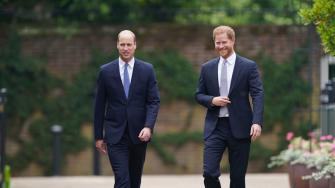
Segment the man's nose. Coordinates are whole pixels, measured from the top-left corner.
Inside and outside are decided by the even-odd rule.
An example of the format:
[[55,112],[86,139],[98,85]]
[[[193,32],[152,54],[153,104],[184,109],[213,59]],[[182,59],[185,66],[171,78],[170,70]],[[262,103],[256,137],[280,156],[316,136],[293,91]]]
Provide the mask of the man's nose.
[[223,48],[224,46],[224,44],[218,44],[218,48]]

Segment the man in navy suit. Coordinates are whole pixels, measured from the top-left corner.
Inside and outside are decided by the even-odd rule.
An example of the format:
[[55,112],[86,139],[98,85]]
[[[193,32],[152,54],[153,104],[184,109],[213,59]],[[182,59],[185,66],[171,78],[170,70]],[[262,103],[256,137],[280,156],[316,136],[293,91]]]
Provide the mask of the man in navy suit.
[[139,188],[140,186],[147,145],[150,140],[155,123],[159,108],[160,100],[155,73],[152,65],[141,60],[133,58],[136,48],[136,38],[134,33],[128,30],[124,30],[118,34],[117,47],[119,54],[119,58],[111,62],[101,66],[97,81],[94,115],[94,124],[96,147],[101,153],[108,154],[109,158],[115,177],[115,188]]
[[[263,117],[263,103],[264,93],[262,84],[256,63],[253,61],[237,55],[234,50],[235,36],[234,30],[228,26],[218,26],[213,31],[213,36],[215,48],[220,57],[210,60],[202,66],[197,90],[195,95],[197,102],[207,108],[207,113],[205,118],[204,139],[204,160],[203,169],[204,183],[206,188],[217,188],[221,187],[219,180],[220,172],[220,164],[224,151],[228,148],[228,153],[230,169],[230,188],[245,188],[245,176],[247,168],[251,141],[256,139],[261,134]],[[249,95],[251,98],[251,103],[249,100]]]

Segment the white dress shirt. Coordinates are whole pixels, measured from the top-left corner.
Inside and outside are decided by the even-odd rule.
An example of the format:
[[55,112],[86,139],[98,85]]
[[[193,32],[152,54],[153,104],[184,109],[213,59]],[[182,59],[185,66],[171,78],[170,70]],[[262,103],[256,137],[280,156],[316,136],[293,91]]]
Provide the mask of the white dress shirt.
[[[225,59],[227,62],[227,87],[228,91],[229,91],[231,83],[232,76],[235,64],[236,58],[236,53],[234,52],[226,59]],[[220,58],[218,66],[218,78],[219,88],[221,85],[220,81],[221,79],[221,72],[224,61],[224,59],[221,55]],[[220,111],[219,117],[227,117],[230,115],[228,114],[222,114],[222,111]],[[220,107],[223,108],[228,108],[226,107]]]
[[[227,78],[228,86],[228,90],[229,92],[232,76],[235,64],[236,58],[236,54],[234,51],[232,55],[231,55],[226,59],[228,63],[227,64]],[[218,66],[218,78],[219,88],[220,86],[221,72],[223,63],[224,61],[224,59],[221,55],[220,58]]]
[[[134,56],[128,63],[128,68],[127,66],[129,78],[130,84],[131,82],[131,81],[134,65],[135,61]],[[120,75],[122,82],[123,85],[124,83],[124,67],[126,63],[119,57],[119,69]]]

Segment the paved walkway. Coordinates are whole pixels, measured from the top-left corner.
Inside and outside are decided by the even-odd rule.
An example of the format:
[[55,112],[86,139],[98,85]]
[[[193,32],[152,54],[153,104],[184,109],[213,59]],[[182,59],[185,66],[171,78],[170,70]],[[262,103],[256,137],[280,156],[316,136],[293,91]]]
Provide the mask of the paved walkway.
[[[12,188],[112,188],[114,180],[113,177],[107,176],[74,176],[70,177],[18,177],[12,178]],[[144,175],[142,181],[142,188],[203,188],[203,180],[201,175]],[[248,174],[246,178],[247,188],[289,188],[288,178],[287,174]],[[220,177],[222,188],[229,188],[229,177],[226,173]]]

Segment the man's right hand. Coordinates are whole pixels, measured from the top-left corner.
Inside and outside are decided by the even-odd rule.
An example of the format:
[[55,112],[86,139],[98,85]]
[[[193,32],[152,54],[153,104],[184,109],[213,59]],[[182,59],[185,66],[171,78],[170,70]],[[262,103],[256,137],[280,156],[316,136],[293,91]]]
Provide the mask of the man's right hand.
[[219,97],[214,97],[212,100],[212,104],[216,106],[226,106],[226,105],[231,103],[231,102],[228,97],[217,96]]
[[103,141],[105,140],[96,140],[95,145],[98,151],[103,154],[107,154],[107,147],[105,142]]

